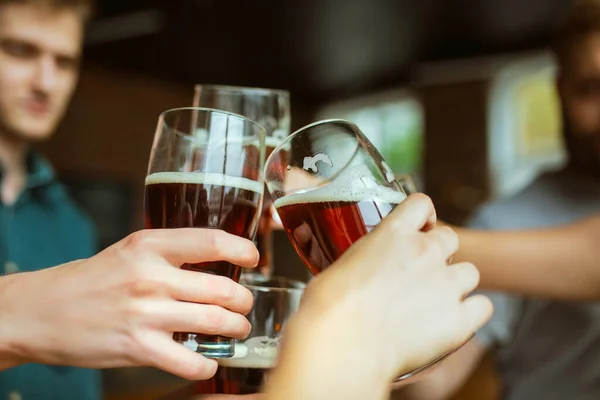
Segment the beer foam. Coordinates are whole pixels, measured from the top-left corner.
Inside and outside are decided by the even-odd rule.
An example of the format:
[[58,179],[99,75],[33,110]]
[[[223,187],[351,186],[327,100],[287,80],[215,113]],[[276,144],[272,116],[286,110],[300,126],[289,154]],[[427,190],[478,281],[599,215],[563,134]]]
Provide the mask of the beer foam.
[[145,181],[145,185],[162,184],[198,184],[228,186],[255,192],[258,193],[263,193],[263,183],[240,177],[236,177],[222,174],[214,173],[184,172],[160,172],[148,175]]
[[275,148],[284,140],[280,139],[282,138],[269,136],[265,138],[265,143],[266,147],[270,147]]
[[237,343],[235,345],[234,357],[230,358],[217,359],[219,366],[234,368],[274,368],[278,352],[278,347],[274,347],[265,352],[256,352],[248,348],[245,344]]
[[325,187],[293,194],[278,199],[273,203],[277,209],[286,206],[298,204],[331,202],[335,201],[342,202],[379,201],[394,204],[398,204],[405,200],[407,196],[402,192],[379,186],[374,188],[369,188],[365,187],[361,188],[353,187],[343,188],[339,187],[325,186]]

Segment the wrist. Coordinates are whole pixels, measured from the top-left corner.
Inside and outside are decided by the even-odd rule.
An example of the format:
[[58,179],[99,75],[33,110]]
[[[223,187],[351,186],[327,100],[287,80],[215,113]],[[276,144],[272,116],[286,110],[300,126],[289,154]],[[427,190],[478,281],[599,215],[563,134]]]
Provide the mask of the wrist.
[[[356,325],[357,318],[347,314],[342,307],[313,308],[308,304],[288,322],[285,329],[282,355],[279,359],[283,379],[280,386],[289,386],[290,377],[304,387],[299,390],[304,390],[304,398],[358,398],[383,399],[389,397],[390,385],[394,373],[381,362],[381,345],[372,339],[375,332],[365,335]],[[373,341],[378,348],[370,346]],[[312,385],[305,385],[311,381]]]
[[15,315],[14,308],[15,302],[18,301],[21,292],[18,288],[26,273],[22,273],[0,277],[0,370],[11,368],[24,363],[29,362],[25,355],[27,352],[25,344],[20,341],[21,335],[19,333],[24,328],[20,323],[22,317]]

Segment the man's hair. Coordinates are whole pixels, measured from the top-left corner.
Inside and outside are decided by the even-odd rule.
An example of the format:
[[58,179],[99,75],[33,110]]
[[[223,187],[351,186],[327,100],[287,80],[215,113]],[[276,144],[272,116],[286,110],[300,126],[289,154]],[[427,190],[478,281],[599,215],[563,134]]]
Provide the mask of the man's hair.
[[600,33],[600,0],[572,0],[571,4],[560,25],[556,33],[554,44],[554,49],[559,65],[563,68],[568,67],[573,48],[584,39],[591,34]]
[[73,10],[77,12],[84,22],[88,22],[92,17],[94,10],[94,0],[0,0],[0,6],[6,4],[28,4],[42,7],[55,10]]

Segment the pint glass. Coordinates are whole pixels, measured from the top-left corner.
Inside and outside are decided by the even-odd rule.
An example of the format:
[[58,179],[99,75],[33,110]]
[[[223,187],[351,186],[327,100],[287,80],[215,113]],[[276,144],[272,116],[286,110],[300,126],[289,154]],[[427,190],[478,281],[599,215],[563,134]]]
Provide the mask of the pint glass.
[[[220,229],[232,234],[252,240],[256,232],[260,216],[263,190],[262,171],[264,156],[264,129],[254,122],[238,115],[216,110],[196,108],[169,110],[160,116],[151,154],[145,185],[144,212],[145,227],[149,229],[182,228],[197,228]],[[219,358],[233,356],[234,344],[233,339],[194,333],[174,333],[175,340],[208,357]],[[184,264],[183,269],[225,276],[237,282],[240,278],[241,268],[228,262],[218,261],[196,264]]]
[[[284,90],[201,84],[195,86],[194,95],[194,107],[209,107],[239,114],[256,122],[266,130],[265,144],[266,148],[266,158],[290,133],[290,102],[289,93]],[[250,274],[257,272],[263,275],[266,280],[273,273],[272,258],[272,203],[269,196],[265,196],[262,213],[255,241],[260,254],[260,258],[257,268],[244,271]]]

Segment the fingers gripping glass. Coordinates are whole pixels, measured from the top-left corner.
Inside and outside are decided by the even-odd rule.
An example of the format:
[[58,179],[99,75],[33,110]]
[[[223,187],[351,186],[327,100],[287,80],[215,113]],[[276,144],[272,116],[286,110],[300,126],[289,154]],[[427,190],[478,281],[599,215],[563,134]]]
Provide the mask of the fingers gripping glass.
[[[182,228],[198,228],[219,229],[244,238],[253,239],[258,225],[263,194],[262,174],[264,155],[264,129],[257,124],[241,116],[217,110],[197,108],[185,108],[167,111],[160,116],[151,154],[145,185],[144,214],[145,226],[149,229]],[[176,333],[173,339],[208,357],[232,357],[234,349],[233,339],[196,333]],[[218,261],[183,265],[183,269],[225,276],[235,281],[239,281],[241,268],[228,262]]]
[[266,281],[257,276],[246,276],[240,281],[252,293],[254,300],[253,308],[247,316],[252,325],[252,329],[247,339],[236,343],[234,358],[218,359],[219,367],[214,377],[209,380],[196,382],[175,393],[161,400],[200,400],[212,394],[219,394],[242,395],[259,393],[263,387],[270,371],[275,366],[282,335],[287,320],[298,310],[305,285],[301,282],[280,278],[272,278]]

